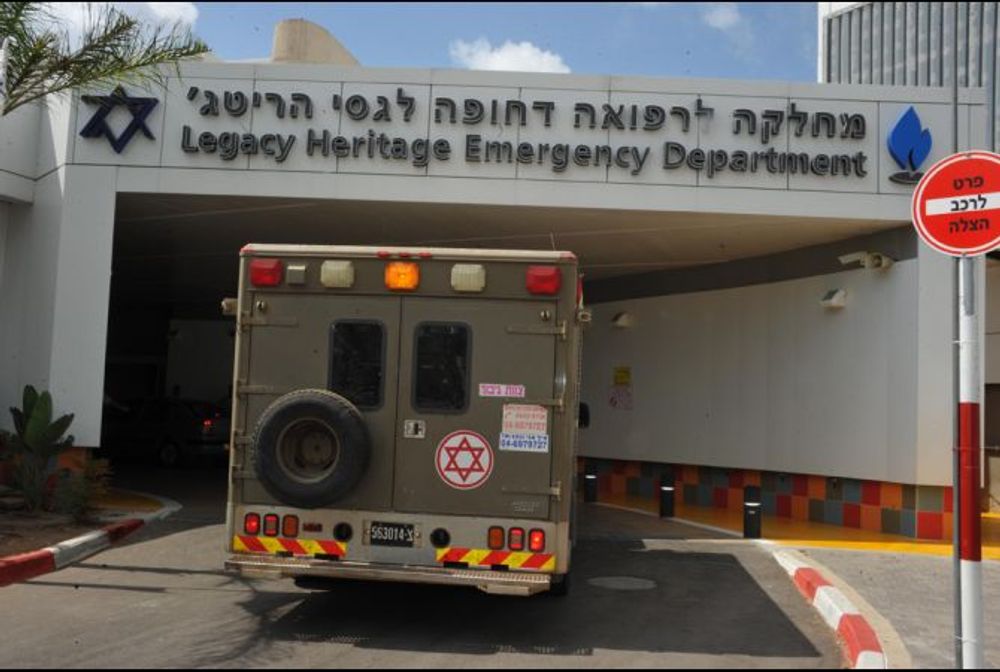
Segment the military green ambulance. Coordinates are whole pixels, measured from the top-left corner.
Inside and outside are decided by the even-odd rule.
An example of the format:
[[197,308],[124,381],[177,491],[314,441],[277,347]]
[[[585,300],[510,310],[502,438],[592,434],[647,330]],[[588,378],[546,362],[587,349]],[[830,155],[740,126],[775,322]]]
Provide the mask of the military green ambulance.
[[576,256],[567,252],[250,244],[241,251],[239,298],[224,301],[224,311],[236,317],[231,448],[226,534],[227,570],[248,577],[291,577],[306,587],[326,586],[331,579],[361,579],[475,586],[493,594],[565,593],[570,569],[576,435],[579,416],[580,329],[590,318],[583,306]]

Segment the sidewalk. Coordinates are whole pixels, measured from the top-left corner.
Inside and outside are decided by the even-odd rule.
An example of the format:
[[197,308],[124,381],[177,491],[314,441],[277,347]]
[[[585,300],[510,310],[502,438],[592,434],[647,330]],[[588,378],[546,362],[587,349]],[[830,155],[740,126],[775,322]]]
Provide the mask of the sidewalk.
[[[765,539],[788,546],[921,554],[951,557],[952,553],[951,541],[931,541],[825,524],[764,515],[762,522],[762,535]],[[677,518],[728,530],[742,534],[742,511],[678,505],[675,511]],[[1000,513],[984,514],[982,520],[983,560],[1000,560]]]
[[62,529],[44,525],[44,517],[22,516],[18,533],[19,543],[25,550],[0,557],[0,587],[28,580],[37,576],[64,568],[103,550],[150,522],[167,517],[182,507],[176,501],[126,490],[112,489],[94,505],[96,522],[89,529],[72,526],[77,535],[70,538],[53,539],[53,532]]
[[[893,627],[916,668],[954,667],[952,547],[950,542],[920,540],[818,523],[766,516],[762,519],[762,536],[767,541],[780,546],[793,547],[847,585]],[[1000,514],[983,514],[983,599],[986,667],[1000,668],[1000,639],[990,634],[1000,631],[1000,561]],[[680,505],[674,510],[678,519],[742,534],[742,512]],[[890,666],[899,662],[889,655]]]

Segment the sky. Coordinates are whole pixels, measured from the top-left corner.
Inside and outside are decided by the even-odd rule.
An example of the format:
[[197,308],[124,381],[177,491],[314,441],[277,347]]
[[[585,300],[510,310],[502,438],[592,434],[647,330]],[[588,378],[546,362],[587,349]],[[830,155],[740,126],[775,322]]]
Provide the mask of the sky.
[[[414,67],[513,70],[601,74],[809,81],[816,80],[816,3],[651,2],[583,3],[148,3],[115,3],[123,9],[150,21],[182,21],[224,60],[267,58],[270,52],[274,24],[284,18],[305,18],[328,29],[363,65],[371,67]],[[71,4],[54,6],[71,23],[79,23],[81,14]]]

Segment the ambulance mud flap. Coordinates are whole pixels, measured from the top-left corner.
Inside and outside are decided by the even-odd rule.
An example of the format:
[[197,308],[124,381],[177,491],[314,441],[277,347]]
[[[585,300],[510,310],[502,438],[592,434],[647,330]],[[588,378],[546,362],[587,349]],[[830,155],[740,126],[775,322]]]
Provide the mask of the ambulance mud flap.
[[317,508],[327,506],[348,495],[364,475],[371,453],[370,436],[361,414],[352,403],[340,395],[321,389],[305,389],[288,393],[275,400],[261,415],[257,423],[252,442],[254,468],[257,478],[271,495],[283,503],[300,508]]

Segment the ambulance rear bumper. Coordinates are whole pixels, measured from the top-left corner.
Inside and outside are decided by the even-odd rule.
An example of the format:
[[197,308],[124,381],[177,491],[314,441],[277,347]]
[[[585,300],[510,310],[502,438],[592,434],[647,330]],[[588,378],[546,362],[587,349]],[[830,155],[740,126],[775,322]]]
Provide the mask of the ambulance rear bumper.
[[549,590],[551,585],[551,575],[543,573],[465,569],[441,567],[395,565],[324,560],[308,558],[289,558],[233,554],[225,562],[226,571],[247,578],[267,578],[274,579],[307,576],[345,579],[408,582],[447,585],[473,586],[488,593],[526,596]]

